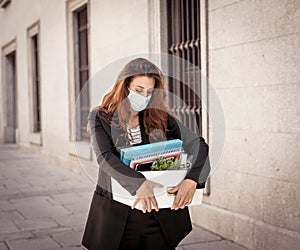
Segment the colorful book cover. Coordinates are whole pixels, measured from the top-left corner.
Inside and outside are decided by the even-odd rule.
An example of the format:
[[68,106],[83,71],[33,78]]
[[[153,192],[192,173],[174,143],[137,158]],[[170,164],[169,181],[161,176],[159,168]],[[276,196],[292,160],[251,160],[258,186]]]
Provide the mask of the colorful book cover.
[[123,148],[120,149],[120,159],[128,166],[130,166],[130,162],[133,157],[149,154],[157,153],[173,149],[182,147],[182,140],[178,139],[171,139],[173,140],[168,140],[160,142],[153,143],[142,145]]
[[180,147],[181,148],[170,149],[172,150],[167,150],[155,153],[148,154],[137,156],[132,158],[130,163],[130,167],[136,170],[140,170],[137,168],[142,165],[147,164],[149,163],[150,165],[159,157],[177,159],[179,159],[181,154],[183,151],[184,150]]

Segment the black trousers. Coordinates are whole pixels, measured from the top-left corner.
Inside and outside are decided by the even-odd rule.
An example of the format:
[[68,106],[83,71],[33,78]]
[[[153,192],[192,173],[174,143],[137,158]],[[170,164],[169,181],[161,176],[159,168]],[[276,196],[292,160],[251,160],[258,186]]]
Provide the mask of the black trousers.
[[175,248],[169,245],[164,236],[161,230],[159,222],[157,218],[156,210],[154,210],[150,213],[148,212],[144,214],[142,211],[135,209],[130,210],[125,230],[118,250],[154,250],[152,249],[159,250],[175,250]]

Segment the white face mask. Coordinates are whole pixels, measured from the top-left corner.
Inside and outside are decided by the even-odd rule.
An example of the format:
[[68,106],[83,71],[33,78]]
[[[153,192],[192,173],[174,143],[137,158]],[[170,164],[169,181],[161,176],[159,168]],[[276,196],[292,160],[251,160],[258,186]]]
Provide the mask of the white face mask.
[[130,93],[129,92],[128,98],[130,102],[131,108],[136,111],[139,112],[145,109],[149,103],[151,99],[152,95],[150,95],[146,97],[134,91],[129,89]]

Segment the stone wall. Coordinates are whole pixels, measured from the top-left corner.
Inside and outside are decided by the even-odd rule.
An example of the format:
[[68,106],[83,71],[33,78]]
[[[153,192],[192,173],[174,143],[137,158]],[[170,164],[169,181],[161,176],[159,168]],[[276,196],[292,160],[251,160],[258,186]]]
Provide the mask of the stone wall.
[[223,154],[220,164],[211,179],[211,195],[206,197],[204,206],[193,208],[193,220],[208,229],[251,249],[297,249],[300,244],[300,160],[299,156],[300,146],[300,115],[299,111],[300,103],[300,53],[299,49],[300,41],[300,2],[296,0],[292,1],[259,0],[255,1],[216,1],[209,1],[209,79],[220,99],[225,114],[226,136]]

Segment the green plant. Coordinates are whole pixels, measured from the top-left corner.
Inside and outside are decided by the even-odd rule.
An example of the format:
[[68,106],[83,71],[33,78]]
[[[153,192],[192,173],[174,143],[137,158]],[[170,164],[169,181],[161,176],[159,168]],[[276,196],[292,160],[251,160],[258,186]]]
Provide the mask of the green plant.
[[165,158],[161,156],[157,158],[155,162],[154,160],[152,167],[151,168],[152,171],[171,170],[181,169],[180,168],[180,162],[176,157],[175,159],[171,157],[169,158]]

